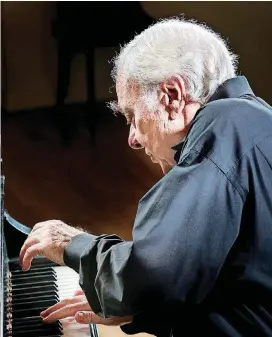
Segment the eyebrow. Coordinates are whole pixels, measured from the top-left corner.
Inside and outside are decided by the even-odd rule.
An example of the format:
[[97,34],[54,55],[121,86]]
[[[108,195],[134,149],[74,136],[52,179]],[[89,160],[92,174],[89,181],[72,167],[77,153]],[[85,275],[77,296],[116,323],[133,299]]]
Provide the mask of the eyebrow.
[[134,114],[133,109],[129,108],[127,108],[123,109],[119,106],[117,101],[112,101],[107,104],[109,108],[113,111],[113,112],[116,117],[119,113],[120,114],[126,117],[126,119],[131,118],[133,115]]

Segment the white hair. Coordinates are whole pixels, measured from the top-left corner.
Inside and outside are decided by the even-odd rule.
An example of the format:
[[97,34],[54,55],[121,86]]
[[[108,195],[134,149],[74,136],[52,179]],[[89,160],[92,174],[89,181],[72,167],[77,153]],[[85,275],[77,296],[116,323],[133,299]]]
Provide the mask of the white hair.
[[192,20],[187,21],[182,18],[163,19],[151,26],[138,35],[121,49],[120,54],[114,58],[114,67],[112,73],[113,78],[116,82],[117,75],[122,75],[126,80],[135,82],[140,85],[146,95],[158,90],[159,84],[175,75],[180,75],[183,79],[185,83],[187,94],[187,98],[192,101],[204,104],[216,90],[218,86],[228,79],[236,76],[237,56],[232,53],[223,39],[209,28]]

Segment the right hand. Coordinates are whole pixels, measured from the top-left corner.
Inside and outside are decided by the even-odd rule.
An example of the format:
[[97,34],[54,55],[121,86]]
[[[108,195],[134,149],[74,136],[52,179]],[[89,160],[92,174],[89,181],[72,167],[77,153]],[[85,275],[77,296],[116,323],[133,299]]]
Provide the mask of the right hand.
[[126,324],[132,322],[132,316],[121,317],[103,318],[95,314],[92,310],[82,290],[80,290],[75,293],[73,298],[63,300],[52,306],[47,309],[40,314],[43,319],[44,323],[51,323],[64,318],[74,316],[75,320],[79,323],[84,324],[99,324],[109,326],[118,326]]

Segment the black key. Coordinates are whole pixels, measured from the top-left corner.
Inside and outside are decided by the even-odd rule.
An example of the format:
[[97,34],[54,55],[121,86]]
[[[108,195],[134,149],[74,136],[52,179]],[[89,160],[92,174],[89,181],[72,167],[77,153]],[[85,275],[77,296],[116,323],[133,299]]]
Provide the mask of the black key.
[[16,322],[13,322],[12,326],[12,330],[15,331],[22,329],[34,327],[39,327],[44,325],[44,323],[40,320],[36,319],[38,320],[30,322],[26,321],[21,323],[13,324]]
[[20,297],[14,298],[12,300],[12,305],[20,304],[22,303],[31,302],[37,300],[37,299],[42,300],[55,299],[58,301],[59,301],[59,297],[56,293],[55,291],[53,292],[41,293],[37,296],[35,293],[33,296]]
[[[34,259],[32,262],[31,269],[35,269],[43,267],[49,267],[58,266],[57,264],[46,259]],[[9,269],[13,271],[14,270],[20,270],[21,268],[20,264],[18,259],[15,261],[13,261],[9,263]]]
[[11,277],[12,282],[16,282],[17,279],[21,279],[24,278],[26,279],[30,277],[40,276],[44,276],[53,274],[56,275],[56,272],[53,270],[46,270],[44,271],[38,271],[30,273],[22,273],[12,274]]
[[27,283],[29,282],[22,284],[24,285],[18,284],[19,285],[15,284],[12,284],[12,290],[15,290],[19,288],[32,288],[34,286],[40,286],[45,285],[52,284],[52,282],[56,282],[57,281],[56,277],[52,277],[52,279],[46,280],[45,281],[41,280],[38,281],[33,283],[31,282]]
[[24,336],[28,337],[32,336],[34,337],[41,336],[45,336],[51,334],[49,333],[55,334],[57,334],[61,335],[62,333],[58,328],[57,326],[48,324],[47,326],[35,328],[29,328],[28,330],[22,331],[24,330],[18,331],[16,331],[12,332],[12,336],[15,337],[15,336],[19,336],[23,337]]
[[24,284],[28,285],[33,285],[40,282],[50,281],[55,282],[57,279],[56,275],[52,273],[51,274],[35,276],[24,277],[15,279],[16,280],[12,280],[12,287],[15,288],[21,285],[25,285]]
[[47,306],[47,308],[50,307],[58,302],[57,300],[53,298],[54,299],[42,300],[38,299],[35,301],[31,301],[23,303],[17,304],[12,304],[12,312],[15,312],[21,310],[25,310],[27,311],[33,309],[31,308],[36,308],[42,306]]
[[[32,333],[34,332],[39,334],[39,336],[41,332],[44,336],[50,333],[50,335],[55,334],[62,334],[62,327],[61,323],[56,322],[51,324],[46,324],[42,322],[41,323],[41,324],[32,325],[16,326],[12,325],[12,328],[6,330],[7,335],[11,335],[12,336]],[[37,336],[37,334],[34,335]]]
[[31,268],[31,270],[42,268],[47,267],[52,267],[50,268],[57,266],[58,266],[58,265],[50,261],[47,261],[43,263],[32,263]]
[[40,316],[40,315],[38,316],[28,317],[16,318],[12,320],[12,326],[16,326],[28,324],[34,324],[38,322],[43,322]]
[[57,293],[58,291],[57,285],[53,284],[50,286],[44,287],[41,289],[40,287],[29,289],[28,289],[24,292],[18,292],[18,289],[12,293],[12,299],[14,300],[17,298],[26,298],[30,296],[40,296],[44,294],[45,295],[52,293]]
[[38,266],[42,265],[42,266],[46,265],[51,266],[59,266],[56,263],[45,258],[35,258],[34,260],[33,258],[32,265],[33,266]]
[[39,306],[33,307],[27,310],[25,309],[13,310],[12,315],[13,318],[30,317],[35,316],[39,316],[41,311],[43,311],[47,309],[49,307],[45,305],[41,305]]
[[10,270],[12,276],[21,275],[29,275],[33,273],[44,272],[49,271],[47,272],[54,270],[52,267],[48,266],[42,266],[44,267],[34,268],[27,271],[23,271],[20,267],[19,269]]
[[48,284],[45,284],[29,288],[28,287],[16,288],[12,290],[12,296],[18,296],[18,294],[31,294],[35,293],[40,292],[51,290],[55,290],[57,293],[58,289],[56,285],[51,283],[46,283]]
[[43,267],[45,268],[41,268],[27,271],[26,272],[21,270],[12,271],[11,274],[11,276],[16,278],[16,277],[32,275],[39,274],[45,274],[53,271],[54,272],[56,271],[51,267]]
[[56,273],[53,271],[48,271],[45,273],[38,273],[26,275],[17,275],[16,277],[12,277],[11,280],[12,285],[14,283],[16,283],[25,280],[25,283],[27,280],[36,279],[40,279],[48,277],[56,277]]
[[[31,329],[33,328],[46,326],[49,324],[44,323],[40,318],[38,321],[38,319],[35,321],[30,322],[32,323],[26,322],[19,324],[16,325],[12,324],[12,331],[16,331],[21,329],[22,330]],[[61,332],[62,330],[62,326],[60,322],[58,321],[56,322],[52,324],[55,324]]]

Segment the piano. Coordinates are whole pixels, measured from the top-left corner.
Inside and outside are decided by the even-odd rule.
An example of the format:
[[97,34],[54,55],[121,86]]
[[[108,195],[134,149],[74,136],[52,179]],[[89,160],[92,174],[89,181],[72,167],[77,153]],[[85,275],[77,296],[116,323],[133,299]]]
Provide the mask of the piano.
[[1,179],[1,226],[0,249],[0,278],[1,282],[0,301],[0,313],[1,323],[0,337],[56,337],[60,336],[69,337],[98,337],[98,329],[96,325],[85,325],[77,323],[73,318],[67,318],[52,324],[45,324],[40,317],[40,312],[52,305],[65,298],[72,297],[75,291],[79,288],[79,275],[71,269],[65,266],[59,266],[52,262],[44,258],[34,258],[32,266],[28,272],[22,272],[18,259],[19,252],[25,240],[31,229],[12,218],[4,209],[4,177],[2,174]]
[[[117,326],[92,325],[79,324],[72,318],[67,318],[52,324],[45,324],[40,317],[40,312],[63,299],[72,297],[75,291],[80,289],[79,282],[79,275],[71,269],[65,266],[60,266],[42,257],[35,258],[29,271],[23,273],[18,262],[18,258],[20,250],[31,229],[12,218],[4,208],[4,187],[5,177],[1,175],[1,211],[0,234],[0,333],[0,337],[57,337],[61,336],[66,337],[121,337],[128,336]],[[135,335],[138,337],[150,337],[151,335],[142,333]],[[1,172],[2,174],[2,161],[1,159]]]

